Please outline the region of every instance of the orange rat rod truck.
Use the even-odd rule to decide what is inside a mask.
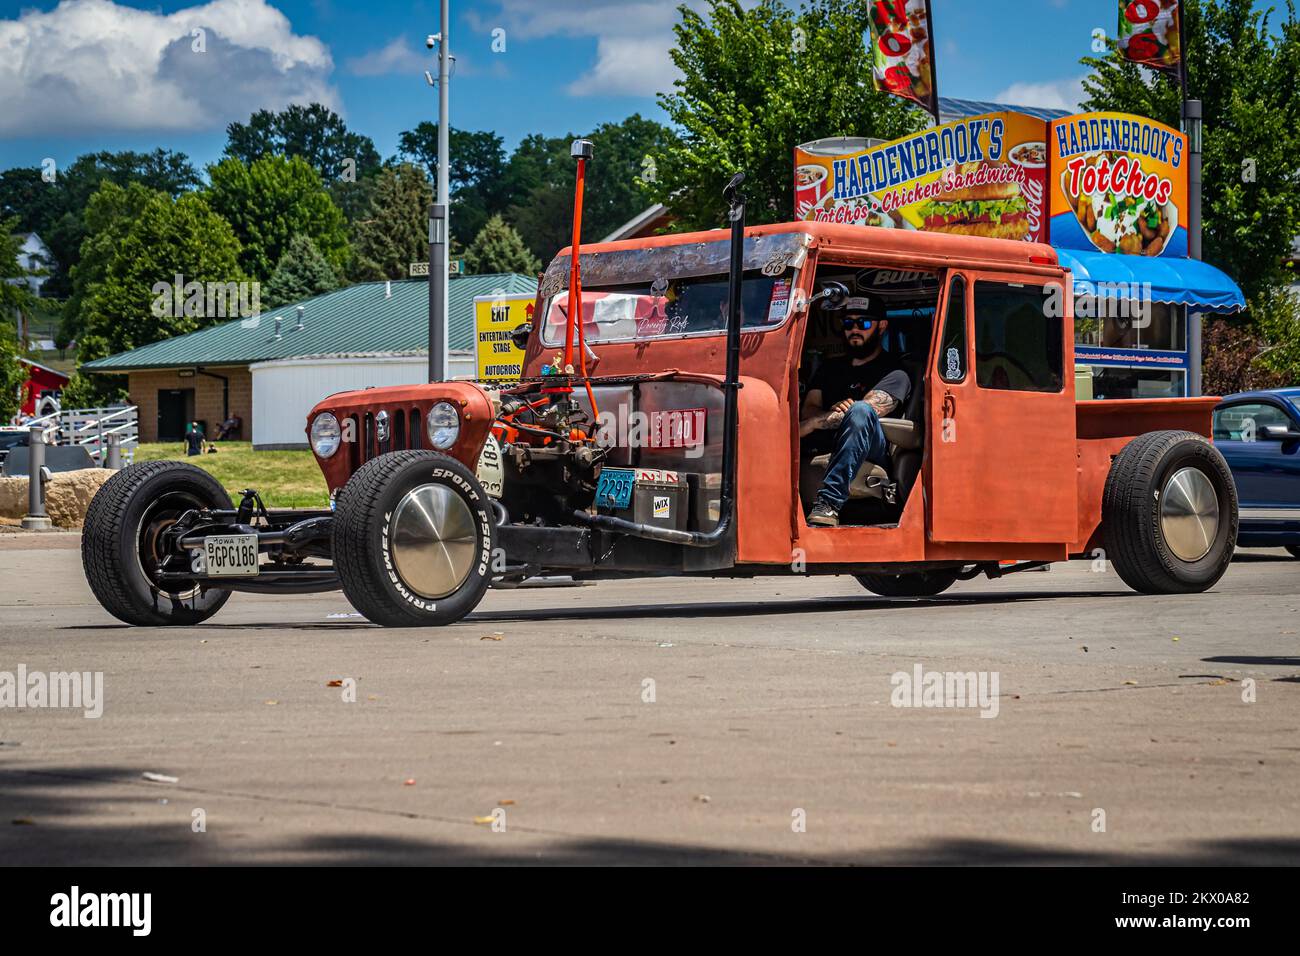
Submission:
[[[1231,559],[1238,523],[1235,484],[1209,438],[1213,398],[1075,402],[1071,278],[1049,245],[803,221],[745,229],[740,175],[727,187],[732,229],[590,245],[562,250],[541,279],[533,322],[516,330],[524,356],[522,381],[506,387],[459,381],[345,392],[325,398],[311,411],[306,430],[331,492],[332,512],[269,511],[251,489],[234,508],[222,487],[197,468],[176,461],[132,465],[108,481],[90,507],[83,540],[85,571],[100,602],[120,619],[139,625],[194,624],[213,614],[235,590],[280,593],[338,589],[371,621],[392,626],[451,624],[474,610],[491,584],[559,572],[579,578],[852,574],[874,593],[890,596],[936,595],[954,582],[1083,556],[1110,561],[1128,586],[1145,593],[1200,592],[1215,585]],[[911,397],[882,422],[889,460],[859,469],[837,527],[810,526],[804,518],[829,462],[799,440],[801,402],[815,367],[844,347],[839,308],[849,296],[880,298],[887,313],[886,347],[912,378]]]

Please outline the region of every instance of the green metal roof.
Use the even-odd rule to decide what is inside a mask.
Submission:
[[[99,373],[196,366],[246,365],[257,361],[338,352],[409,352],[428,348],[428,285],[426,280],[393,280],[389,297],[384,282],[364,283],[263,312],[257,319],[234,320],[83,364],[82,369]],[[449,349],[468,350],[473,346],[473,299],[481,295],[535,293],[537,279],[519,274],[485,274],[449,278]],[[304,329],[295,331],[297,304],[303,306]],[[275,338],[275,316],[283,316],[280,339]]]

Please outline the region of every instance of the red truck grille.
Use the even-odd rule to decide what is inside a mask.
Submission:
[[[389,428],[388,439],[380,440],[377,419],[380,410],[354,413],[344,417],[343,427],[347,431],[349,422],[357,440],[347,445],[349,474],[354,473],[360,466],[378,455],[393,451],[418,449],[422,447],[423,433],[423,411],[418,407],[387,409]]]

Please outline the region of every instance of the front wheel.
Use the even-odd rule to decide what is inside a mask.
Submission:
[[[958,569],[942,569],[899,574],[867,574],[855,575],[863,587],[875,594],[887,597],[928,597],[935,596],[945,591],[957,581]]]
[[[1107,555],[1123,581],[1136,591],[1146,593],[1193,593],[1208,590],[1223,576],[1232,558],[1238,531],[1238,500],[1232,475],[1220,452],[1202,435],[1184,431],[1161,431],[1142,434],[1125,446],[1113,462],[1105,486],[1102,505],[1103,534]]]
[[[494,532],[493,510],[487,495],[473,473],[459,461],[433,451],[403,451],[381,455],[362,466],[345,485],[337,499],[333,535],[334,561],[345,596],[361,614],[374,623],[392,627],[433,626],[455,623],[479,604],[490,583]]]
[[[119,620],[138,626],[192,625],[202,622],[218,611],[229,597],[229,592],[201,586],[163,586],[158,579],[168,552],[165,533],[185,512],[200,509],[229,510],[232,506],[228,494],[210,474],[190,464],[177,461],[156,461],[133,464],[115,474],[97,491],[87,511],[81,545],[84,574],[100,605]]]

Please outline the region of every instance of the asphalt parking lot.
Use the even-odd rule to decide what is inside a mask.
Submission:
[[[667,580],[493,591],[470,619],[444,630],[381,630],[356,617],[340,594],[272,598],[237,594],[208,625],[184,629],[129,629],[96,605],[81,575],[76,534],[0,536],[1,670],[103,672],[102,717],[88,720],[78,709],[0,708],[0,859],[9,864],[448,863],[1052,863],[1117,864],[1300,863],[1300,565],[1280,552],[1244,552],[1212,594],[1142,598],[1087,562],[957,586],[938,599],[877,599],[848,577],[743,581]],[[977,673],[990,693],[978,707],[898,707],[902,692],[936,672]]]

